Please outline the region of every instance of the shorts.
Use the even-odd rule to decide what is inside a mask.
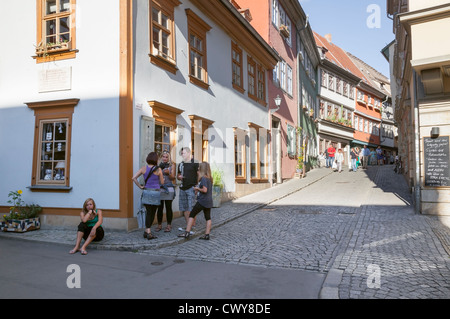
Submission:
[[[83,238],[85,240],[88,238],[93,226],[87,226],[87,224],[82,222],[78,225],[78,231],[84,233]],[[95,242],[101,241],[103,239],[104,235],[104,231],[102,227],[100,225],[96,230],[96,235],[94,239],[92,240]]]
[[[205,218],[206,221],[211,220],[211,214],[210,216],[211,208],[207,208],[203,207],[200,203],[197,202],[194,207],[190,213],[190,218],[195,218],[195,216],[203,210]]]
[[[195,194],[194,189],[192,186],[190,189],[184,190],[180,189],[179,196],[179,210],[184,212],[187,211],[191,211],[195,203]]]

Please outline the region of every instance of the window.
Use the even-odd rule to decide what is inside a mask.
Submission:
[[[257,95],[259,102],[261,102],[265,103],[266,98],[265,95],[265,71],[261,65],[257,65],[258,84],[257,91]]]
[[[321,79],[321,83],[322,87],[325,87],[326,89],[328,81],[327,76],[327,72],[324,70],[321,71],[322,76]]]
[[[334,85],[334,76],[331,74],[329,74],[328,77],[328,89],[333,91],[335,90]]]
[[[340,78],[338,77],[336,77],[336,92],[340,94],[342,94],[342,82]]]
[[[249,142],[250,164],[250,177],[252,182],[261,182],[262,180],[267,181],[268,172],[267,171],[268,167],[267,130],[261,127],[256,124],[249,122]]]
[[[274,68],[273,71],[273,80],[274,84],[279,86],[280,85],[279,72],[279,63],[277,63]]]
[[[155,123],[155,145],[154,149],[157,154],[158,152],[158,156],[161,156],[163,152],[167,151],[167,152],[171,153],[171,138],[170,140],[171,132],[172,128],[161,123]]]
[[[188,28],[189,50],[189,74],[191,82],[205,89],[208,89],[207,61],[206,42],[206,33],[212,28],[208,25],[191,10],[186,8],[186,12],[188,17]]]
[[[295,127],[291,126],[292,125],[287,124],[287,149],[288,155],[292,157],[296,155],[296,138]]]
[[[150,9],[151,13],[150,33],[151,39],[150,54],[151,62],[175,74],[176,73],[175,48],[174,17],[174,7],[181,3],[177,0],[160,0],[156,1],[151,1],[151,5]]]
[[[209,127],[213,125],[214,121],[195,115],[188,115],[191,120],[191,127],[192,127],[191,131],[192,153],[193,157],[199,160],[205,161],[209,161],[209,135],[208,131]]]
[[[284,90],[286,90],[286,63],[283,61],[281,61],[279,65],[280,65],[280,87]]]
[[[272,9],[272,23],[276,26],[278,27],[279,12],[278,11],[278,0],[273,0]]]
[[[292,69],[288,64],[287,67],[287,94],[288,92],[291,96],[293,93],[293,82],[292,73]]]
[[[244,130],[239,129],[235,128],[234,130],[235,152],[235,174],[236,182],[246,182],[246,169],[245,165],[246,161],[246,156],[245,137],[246,135]]]
[[[233,43],[232,44],[232,83],[234,88],[241,92],[244,92],[243,83],[243,79],[242,58],[242,51],[237,44]]]
[[[358,116],[355,115],[354,118],[354,126],[353,126],[355,130],[358,130],[358,118],[359,120]]]
[[[37,37],[36,58],[38,63],[44,62],[48,61],[49,57],[53,60],[61,60],[75,57],[76,51],[72,50],[75,46],[75,16],[76,0],[37,0],[37,7],[38,15],[37,24]]]
[[[256,100],[256,86],[255,88],[256,82],[256,62],[250,57],[248,57],[247,61],[248,81],[248,96]]]
[[[359,121],[359,131],[361,131],[362,133],[364,124],[364,119],[362,118],[360,118]]]
[[[27,103],[28,107],[35,111],[35,136],[34,145],[31,190],[41,189],[70,190],[70,162],[72,115],[74,111],[74,107],[78,104],[79,99],[71,99],[47,102],[43,102]]]

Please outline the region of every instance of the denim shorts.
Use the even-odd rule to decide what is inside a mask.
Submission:
[[[147,205],[152,205],[159,206],[160,204],[160,192],[159,190],[149,189],[144,189],[144,190],[142,194],[142,204]]]
[[[191,211],[195,203],[195,192],[193,187],[190,188],[186,190],[184,190],[180,189],[179,194],[179,210],[183,212],[184,211]]]

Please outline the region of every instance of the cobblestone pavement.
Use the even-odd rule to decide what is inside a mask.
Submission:
[[[355,172],[334,173],[324,168],[311,171],[306,178],[289,181],[269,189],[226,203],[212,210],[213,229],[210,242],[196,239],[204,232],[204,217],[198,214],[196,234],[189,240],[178,238],[176,229],[185,224],[183,217],[173,222],[174,230],[169,233],[157,233],[158,239],[147,241],[142,238],[142,230],[130,232],[108,232],[103,241],[89,247],[100,249],[131,250],[141,254],[157,255],[213,262],[253,265],[264,267],[307,270],[327,274],[319,297],[324,298],[396,299],[401,298],[450,298],[450,218],[415,214],[410,193],[403,177],[393,173],[393,166],[377,166]],[[17,238],[73,245],[77,230],[52,227],[20,235],[16,234],[1,233],[0,238]]]
[[[333,173],[306,188],[214,229],[210,241],[189,240],[179,245],[162,248],[155,251],[144,251],[140,253],[157,254],[199,260],[307,270],[328,273],[321,294],[321,298],[359,298],[363,299],[406,298],[450,298],[449,225],[445,226],[439,217],[414,214],[411,196],[402,176],[393,173],[392,166],[381,166],[355,172]]]

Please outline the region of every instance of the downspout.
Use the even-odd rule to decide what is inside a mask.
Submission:
[[[419,147],[420,147],[419,124],[419,113],[418,96],[417,89],[418,91],[417,80],[417,75],[415,70],[413,70],[413,85],[414,107],[414,142],[415,146],[414,150],[415,154],[415,170],[414,193],[415,212],[419,215],[421,210],[420,207],[421,203],[420,184],[420,153]]]

